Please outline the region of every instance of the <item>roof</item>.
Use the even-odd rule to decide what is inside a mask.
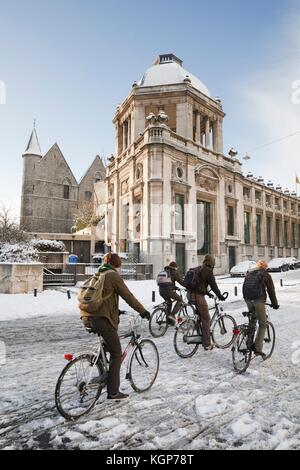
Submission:
[[[182,61],[173,54],[163,54],[158,57],[150,68],[148,68],[143,77],[139,82],[138,85],[142,87],[146,87],[184,83],[185,81],[190,82],[193,87],[205,95],[211,98],[211,93],[203,82],[182,67]]]
[[[35,127],[32,132],[26,149],[23,155],[36,155],[42,157],[42,154],[39,142],[36,131]]]

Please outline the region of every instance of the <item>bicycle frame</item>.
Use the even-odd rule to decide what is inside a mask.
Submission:
[[[121,360],[121,364],[122,364],[130,352],[129,359],[127,364],[126,379],[130,378],[129,377],[129,371],[131,359],[134,353],[135,346],[139,346],[139,342],[140,336],[133,330],[129,333],[119,336],[120,340],[123,339],[130,338],[130,340],[125,348],[122,353]],[[90,375],[88,380],[87,385],[91,382],[93,374],[94,369],[101,357],[101,362],[104,368],[105,375],[107,375],[109,368],[109,363],[106,356],[104,346],[104,342],[103,338],[99,335],[100,344],[95,353],[95,360],[90,372]],[[141,351],[141,358],[147,367],[147,364],[145,360]],[[75,358],[81,355],[83,353],[78,353]],[[90,351],[87,353],[90,354]]]

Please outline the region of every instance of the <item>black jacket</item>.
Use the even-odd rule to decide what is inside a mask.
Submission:
[[[219,298],[222,295],[217,285],[214,274],[213,273],[213,268],[204,264],[196,269],[195,274],[195,280],[197,284],[197,289],[196,287],[195,293],[206,295],[208,294],[209,287]]]

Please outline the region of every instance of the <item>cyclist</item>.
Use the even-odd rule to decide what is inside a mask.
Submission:
[[[99,269],[99,273],[106,273],[105,281],[103,291],[103,299],[105,299],[100,309],[94,313],[90,314],[81,310],[81,319],[85,328],[91,328],[93,332],[100,334],[104,340],[106,349],[110,354],[110,364],[107,383],[107,398],[113,400],[119,400],[128,398],[128,396],[119,391],[120,381],[120,372],[122,351],[120,341],[118,334],[119,316],[119,295],[136,311],[139,312],[142,318],[150,319],[150,315],[129,290],[118,272],[122,263],[120,257],[114,253],[108,253],[104,258],[104,263]]]
[[[243,295],[249,311],[252,315],[250,324],[255,332],[255,330],[257,319],[259,323],[259,327],[253,348],[255,355],[265,358],[266,357],[263,351],[264,338],[267,327],[267,319],[266,306],[267,294],[268,292],[272,307],[277,310],[279,307],[276,295],[275,288],[272,277],[267,271],[268,267],[268,263],[261,259],[257,264],[255,269],[248,272],[246,275],[243,287]]]
[[[165,267],[163,273],[167,273],[163,282],[158,279],[159,291],[160,296],[168,303],[168,312],[167,319],[168,323],[175,324],[176,322],[175,316],[181,308],[182,303],[182,299],[179,294],[177,294],[176,282],[185,287],[182,277],[178,269],[178,266],[176,262],[172,262],[167,266]],[[172,302],[176,299],[176,303],[172,311]],[[161,272],[158,277],[163,277]]]
[[[225,301],[225,297],[221,293],[217,285],[213,271],[215,266],[215,259],[210,255],[206,255],[201,266],[191,270],[193,278],[191,285],[187,286],[189,300],[195,303],[199,314],[202,327],[202,342],[203,348],[207,351],[213,350],[213,345],[211,341],[210,320],[208,305],[205,298],[206,295],[212,297],[208,292],[208,286],[212,290],[221,301]],[[189,272],[186,277],[188,280]]]

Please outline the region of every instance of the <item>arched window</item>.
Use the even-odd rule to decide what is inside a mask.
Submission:
[[[85,201],[91,201],[92,197],[92,192],[90,191],[85,191]]]
[[[98,170],[95,174],[95,181],[96,183],[102,181],[102,179],[101,175],[99,171]]]
[[[65,200],[69,200],[70,198],[70,189],[71,183],[69,179],[67,178],[65,178],[63,182],[63,197]]]

